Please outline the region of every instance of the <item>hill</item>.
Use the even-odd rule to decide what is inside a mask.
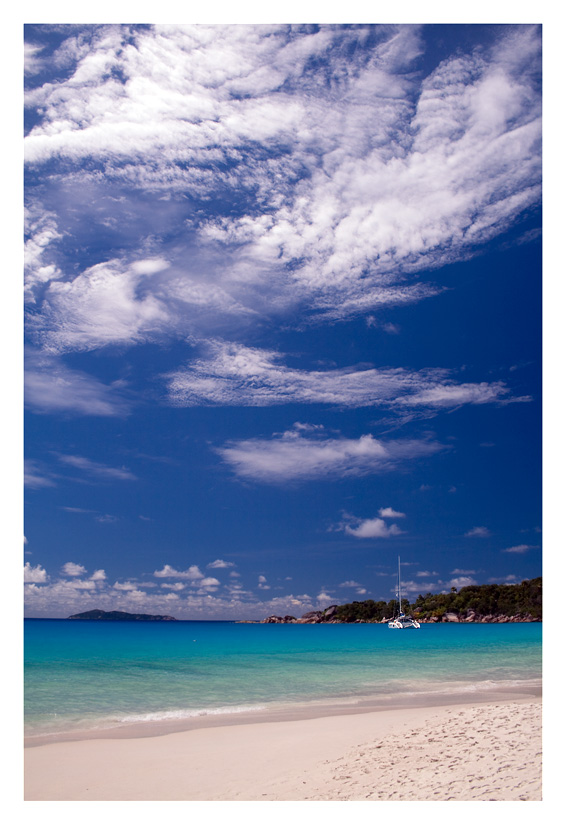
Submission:
[[[161,615],[141,614],[118,611],[105,611],[97,609],[72,615],[67,618],[70,620],[89,620],[112,621],[178,621],[171,616]]]
[[[402,605],[405,613],[413,616],[420,622],[521,622],[542,621],[542,577],[515,584],[468,585],[458,591],[455,587],[448,593],[419,595],[413,604],[403,598]],[[334,605],[323,611],[309,612],[299,619],[292,616],[270,616],[262,622],[269,623],[322,623],[385,622],[397,613],[399,603],[394,598],[388,602],[370,600]]]

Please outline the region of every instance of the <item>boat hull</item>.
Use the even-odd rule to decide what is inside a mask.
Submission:
[[[388,623],[388,627],[391,629],[420,629],[420,624],[415,620],[405,620],[401,621],[395,620]]]

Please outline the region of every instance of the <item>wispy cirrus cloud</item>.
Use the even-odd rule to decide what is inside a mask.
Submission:
[[[87,373],[66,367],[59,359],[28,350],[26,354],[26,368],[24,376],[25,402],[27,406],[36,412],[45,413],[63,413],[79,415],[106,416],[125,416],[131,407],[124,397],[123,386],[120,381],[110,387]]]
[[[131,471],[126,468],[112,467],[83,456],[59,454],[57,456],[61,463],[79,470],[95,478],[109,480],[136,480],[136,476]]]
[[[532,549],[537,549],[540,545],[534,545],[520,544],[518,545],[511,546],[502,550],[502,552],[516,554],[523,554],[527,552]]]
[[[330,437],[322,430],[298,424],[291,430],[275,435],[270,439],[252,439],[230,442],[216,451],[239,477],[269,483],[356,476],[390,471],[405,463],[435,454],[445,447],[434,440],[403,439],[393,440],[378,440],[369,433],[358,438]]]
[[[451,371],[442,369],[427,369],[412,371],[401,368],[380,369],[351,367],[321,371],[292,368],[282,363],[285,356],[277,352],[212,339],[206,345],[208,357],[196,359],[186,367],[166,375],[171,403],[180,406],[268,406],[294,403],[313,404],[330,404],[345,407],[383,406],[396,412],[411,410],[453,408],[466,404],[504,403],[515,400],[504,382],[458,384]]]
[[[43,465],[36,461],[31,459],[24,459],[24,484],[30,488],[35,488],[50,487],[55,485],[55,481],[50,472],[43,467]]]

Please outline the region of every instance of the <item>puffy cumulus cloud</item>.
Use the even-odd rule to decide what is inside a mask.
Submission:
[[[389,525],[381,518],[376,517],[371,519],[354,519],[350,522],[346,522],[342,528],[344,532],[357,538],[388,538],[392,536],[399,535],[403,532],[394,524]]]
[[[24,583],[34,583],[38,584],[47,582],[48,578],[46,570],[39,565],[39,564],[34,567],[31,566],[30,562],[26,562],[24,566]]]
[[[205,577],[199,581],[199,586],[205,588],[215,588],[219,586],[221,582],[217,578],[211,577]]]
[[[101,582],[105,581],[107,577],[105,571],[102,569],[96,569],[90,578],[92,581],[96,581]]]
[[[379,515],[383,518],[404,518],[405,514],[401,512],[396,511],[390,507],[386,507],[384,508],[380,508]]]
[[[160,578],[171,578],[188,579],[192,581],[198,581],[204,579],[204,575],[200,570],[197,565],[191,565],[187,570],[179,571],[168,564],[165,564],[161,570],[155,570],[153,576]]]
[[[276,483],[314,479],[356,476],[390,471],[402,464],[435,454],[444,447],[433,440],[379,440],[368,434],[356,439],[341,437],[329,437],[323,432],[314,431],[295,426],[292,430],[274,436],[270,439],[250,439],[232,442],[216,451],[239,477],[269,483]]]
[[[25,140],[26,163],[44,184],[48,168],[52,196],[42,206],[40,189],[29,222],[27,293],[35,308],[29,322],[44,346],[59,352],[146,341],[165,335],[185,335],[222,313],[240,322],[286,313],[296,323],[318,319],[334,320],[435,295],[439,289],[416,278],[435,267],[470,256],[540,201],[541,148],[540,27],[500,26],[492,44],[459,51],[424,73],[418,60],[427,44],[418,26],[165,26],[69,27],[67,38],[48,60],[59,73],[48,78],[30,75],[24,102],[34,113],[34,125]],[[96,261],[79,273],[67,240],[85,233],[91,224],[113,233],[113,249],[124,250],[123,257]],[[421,404],[478,403],[489,388],[425,391]],[[32,67],[40,58],[33,43],[27,45]]]
[[[87,572],[85,567],[79,564],[71,562],[67,562],[62,566],[61,571],[65,576],[76,577],[80,576]]]
[[[129,406],[123,395],[123,385],[119,382],[110,386],[83,372],[67,368],[59,359],[43,354],[39,354],[28,350],[25,359],[24,387],[25,393],[25,404],[35,412],[46,413],[70,413],[97,416],[122,416],[128,414]]]
[[[466,586],[475,585],[479,582],[470,576],[459,576],[448,581],[447,584],[450,588],[454,587],[458,589]]]
[[[232,562],[228,562],[221,559],[217,559],[207,565],[207,568],[216,569],[230,568],[236,565]]]
[[[343,369],[315,370],[296,369],[283,364],[283,354],[216,339],[206,343],[207,357],[195,359],[191,364],[166,375],[170,401],[177,406],[268,406],[295,403],[339,405],[343,407],[384,406],[400,413],[415,408],[420,411],[427,409],[453,408],[466,404],[502,403],[514,400],[507,386],[501,382],[458,385],[450,371],[440,369],[406,370],[402,368],[384,369],[348,367]]]

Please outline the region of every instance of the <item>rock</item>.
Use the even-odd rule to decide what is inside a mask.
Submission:
[[[451,612],[447,612],[442,617],[443,621],[450,622],[460,622],[460,617],[456,614]]]
[[[311,611],[303,614],[302,619],[306,623],[317,623],[322,621],[323,615],[322,611]]]

